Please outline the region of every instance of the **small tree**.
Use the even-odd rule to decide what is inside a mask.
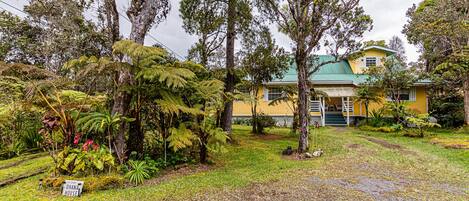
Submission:
[[[411,88],[417,80],[418,78],[413,70],[405,67],[406,65],[403,61],[396,57],[392,56],[385,59],[384,65],[371,67],[366,71],[370,76],[368,80],[368,84],[374,87],[379,88],[383,90],[384,94],[388,96],[393,104],[397,106],[402,105],[401,94],[402,90],[407,90]],[[393,112],[393,116],[398,122],[402,121],[402,117],[399,112]]]
[[[356,91],[356,101],[363,103],[364,103],[365,106],[366,118],[365,120],[367,124],[368,123],[369,111],[369,104],[373,102],[377,103],[381,102],[381,99],[378,92],[373,88],[370,86],[366,84],[359,86]]]
[[[420,114],[416,116],[406,117],[406,121],[414,126],[418,129],[418,136],[423,138],[426,131],[426,129],[436,127],[441,127],[439,124],[431,122],[428,120],[430,119],[428,114]]]
[[[259,126],[257,106],[259,101],[258,92],[262,85],[273,80],[274,79],[283,77],[283,73],[289,68],[289,60],[288,56],[282,48],[277,47],[267,27],[261,27],[259,31],[257,31],[254,37],[247,37],[243,43],[246,50],[243,52],[244,56],[243,61],[243,68],[247,75],[246,87],[251,92],[252,98],[250,102],[252,117],[252,132],[257,135],[261,132],[258,128]],[[251,45],[255,43],[255,47]]]

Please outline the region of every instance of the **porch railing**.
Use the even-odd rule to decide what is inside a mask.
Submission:
[[[311,101],[310,111],[313,112],[320,112],[321,110],[321,101],[317,100],[319,101]]]

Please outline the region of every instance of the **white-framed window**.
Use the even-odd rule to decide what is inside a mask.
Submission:
[[[267,99],[269,101],[274,100],[281,97],[282,95],[282,90],[280,88],[276,87],[270,87],[268,88]]]
[[[365,67],[368,67],[377,66],[377,58],[375,57],[366,57],[365,60]]]
[[[400,90],[399,95],[399,99],[402,101],[416,101],[416,89],[417,88],[413,87],[409,89],[404,89]],[[390,101],[394,99],[395,98],[390,96],[392,95],[388,95],[387,100]]]

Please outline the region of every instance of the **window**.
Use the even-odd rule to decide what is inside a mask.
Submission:
[[[281,97],[282,95],[282,90],[279,88],[269,88],[268,91],[268,99],[269,101],[274,100]]]
[[[377,64],[377,58],[375,57],[367,57],[365,61],[366,67],[370,67],[378,65]]]
[[[399,94],[399,99],[402,101],[416,101],[416,89],[414,88],[412,88],[408,90],[406,89],[401,90]],[[388,95],[387,100],[391,101],[391,100],[395,99],[394,98],[390,96],[392,95]]]

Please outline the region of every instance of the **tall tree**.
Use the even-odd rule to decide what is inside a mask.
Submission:
[[[220,67],[219,53],[223,53],[221,49],[222,43],[226,41],[226,45],[224,53],[224,65],[226,69],[225,84],[224,92],[226,93],[224,110],[221,115],[220,122],[222,128],[226,131],[231,132],[231,125],[233,108],[233,104],[231,96],[234,90],[237,79],[235,73],[235,40],[237,35],[247,30],[252,18],[250,0],[229,0],[225,1],[213,0],[182,0],[180,11],[184,23],[183,27],[188,33],[198,35],[200,40],[193,46],[189,52],[190,57],[198,59],[200,63],[206,66]]]
[[[208,67],[210,57],[212,57],[218,49],[222,47],[226,36],[225,32],[226,30],[226,14],[225,10],[227,5],[223,2],[216,0],[184,0],[180,2],[180,15],[183,20],[183,27],[187,33],[198,36],[198,42],[192,46],[192,47],[189,51],[189,55],[190,59],[194,59],[205,67]]]
[[[246,87],[250,92],[252,96],[250,103],[251,104],[252,122],[252,132],[256,134],[260,134],[261,130],[258,129],[258,111],[257,107],[259,100],[259,95],[258,93],[263,84],[271,81],[276,78],[282,78],[289,66],[289,56],[285,53],[284,49],[275,45],[275,41],[273,40],[268,27],[260,27],[259,30],[254,32],[254,35],[248,34],[243,41],[243,48],[242,55],[243,53],[242,67],[247,75]]]
[[[469,27],[467,23],[469,20],[469,1],[465,0],[426,0],[417,5],[415,5],[408,10],[407,15],[409,18],[408,24],[406,24],[403,31],[407,36],[409,42],[419,46],[423,53],[421,59],[423,59],[426,65],[426,70],[433,73],[437,79],[444,77],[448,82],[453,79],[452,83],[460,83],[455,85],[451,85],[451,88],[458,88],[464,92],[465,125],[469,125],[469,67],[467,63],[469,59]],[[448,90],[444,90],[438,91],[443,94]],[[446,82],[439,82],[444,84]]]
[[[146,34],[152,26],[159,23],[165,19],[170,9],[170,3],[166,0],[132,0],[129,8],[127,11],[127,16],[129,17],[131,24],[131,29],[129,39],[139,44],[143,44]],[[114,96],[114,104],[112,110],[112,114],[118,113],[124,116],[129,116],[130,105],[132,98],[132,93],[128,91],[128,87],[134,85],[134,76],[132,70],[124,67],[118,74],[117,79],[118,90]],[[130,150],[136,151],[143,150],[143,134],[141,129],[140,114],[138,110],[134,110],[132,113],[132,117],[137,119],[131,123],[131,128],[129,134],[129,141],[139,141],[142,143],[135,143],[137,147],[129,147]],[[125,135],[127,127],[126,123],[122,122],[120,129],[117,135],[115,150],[122,155],[126,152]],[[131,63],[133,62],[130,57],[124,57],[123,62]]]
[[[90,9],[92,1],[84,0],[31,0],[29,4],[25,6],[24,11],[28,14],[27,19],[32,26],[40,28],[44,30],[40,36],[39,50],[45,59],[44,66],[48,69],[55,72],[59,72],[64,63],[72,59],[77,58],[83,55],[90,55],[99,56],[110,51],[107,45],[109,42],[107,38],[94,22],[85,18],[84,13]]]
[[[230,94],[234,92],[236,82],[235,67],[235,41],[237,33],[241,33],[245,27],[249,25],[252,18],[250,2],[246,0],[228,0],[227,13],[227,19],[226,42],[226,69],[225,86],[224,93]],[[227,98],[225,101],[224,109],[221,116],[221,125],[224,131],[231,133],[232,120],[233,108],[233,101],[231,98]]]
[[[120,39],[120,33],[119,26],[120,28],[119,21],[119,14],[117,8],[116,1],[114,0],[102,0],[105,2],[104,3],[100,9],[100,13],[104,15],[105,16],[100,16],[105,23],[106,23],[105,27],[105,31],[107,32],[110,39],[110,45],[109,49],[112,49],[112,45]]]
[[[309,149],[308,140],[309,110],[308,108],[311,85],[308,78],[326,63],[320,63],[318,58],[315,53],[322,47],[328,48],[328,52],[336,57],[335,62],[347,57],[354,50],[359,49],[359,44],[356,39],[362,36],[365,31],[370,30],[372,22],[371,17],[365,14],[363,8],[359,6],[359,0],[287,0],[285,5],[282,0],[258,0],[259,5],[258,8],[274,22],[276,22],[282,32],[286,34],[292,39],[294,44],[295,60],[297,66],[299,98],[298,104],[300,127],[300,132],[298,152],[302,153]],[[341,49],[342,54],[338,53]]]
[[[406,57],[406,53],[403,41],[397,36],[393,36],[390,40],[388,46],[391,49],[397,51],[396,56],[402,60],[402,61],[406,61],[407,59]]]
[[[21,18],[12,14],[7,11],[0,11],[0,60],[7,62],[11,62],[29,64],[42,65],[44,62],[44,57],[39,49],[41,45],[41,36],[43,33],[43,29],[39,27],[32,26],[28,21]]]

